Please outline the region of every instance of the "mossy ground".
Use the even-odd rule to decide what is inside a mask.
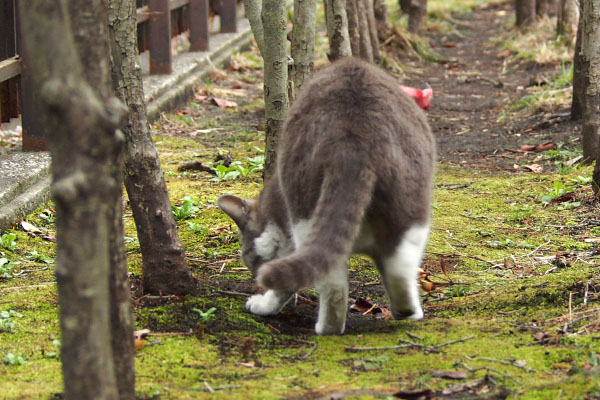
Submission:
[[[422,321],[381,320],[370,314],[350,313],[345,336],[318,337],[313,334],[317,296],[313,289],[304,292],[278,316],[266,318],[245,313],[245,298],[258,289],[239,260],[237,237],[232,222],[217,209],[214,201],[225,192],[251,198],[261,190],[260,170],[238,179],[219,179],[205,172],[179,171],[178,167],[193,160],[210,166],[217,154],[230,153],[233,160],[249,166],[248,158],[260,156],[264,138],[260,61],[252,52],[236,55],[228,71],[216,70],[187,107],[162,117],[153,127],[172,201],[178,207],[187,196],[198,209],[178,222],[180,236],[186,248],[190,265],[202,285],[199,297],[171,298],[144,297],[139,290],[141,259],[130,209],[125,205],[126,246],[132,282],[137,327],[151,329],[150,336],[136,354],[137,390],[140,398],[188,399],[209,398],[384,398],[398,392],[435,392],[441,398],[502,398],[508,395],[523,399],[582,399],[600,397],[599,274],[600,219],[588,181],[592,167],[565,164],[577,154],[576,143],[568,142],[558,149],[515,160],[520,165],[535,161],[548,172],[536,174],[517,168],[442,162],[437,167],[433,206],[433,225],[423,267],[435,287],[422,297],[426,316]],[[35,254],[53,258],[56,244],[41,237],[54,235],[54,225],[44,212],[53,206],[46,203],[26,219],[44,232],[33,237],[17,228],[4,232],[17,235],[15,249],[0,249],[0,256],[16,265],[0,281],[0,311],[14,311],[0,331],[0,397],[10,399],[48,398],[62,390],[57,341],[60,337],[53,265],[39,261]],[[351,299],[362,298],[385,307],[387,301],[375,268],[367,258],[354,256],[350,261]],[[466,371],[467,383],[488,375],[490,380],[474,389],[446,395],[436,390],[465,384],[440,377],[436,371]],[[409,340],[413,347],[357,352],[346,349],[406,345]],[[237,102],[237,107],[220,108],[212,101],[217,97]],[[25,360],[24,365],[5,357],[10,353]],[[214,306],[212,318],[200,315]],[[556,198],[548,204],[540,199],[547,195]],[[560,182],[569,194],[559,193]]]

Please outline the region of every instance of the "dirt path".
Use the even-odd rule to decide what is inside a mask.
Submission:
[[[434,99],[429,114],[430,122],[438,140],[440,161],[487,167],[512,168],[515,162],[527,159],[527,155],[513,152],[523,143],[567,142],[570,137],[578,134],[576,125],[565,118],[559,119],[557,124],[546,121],[550,114],[538,113],[530,117],[502,123],[498,121],[502,109],[507,103],[525,95],[523,88],[531,85],[532,80],[540,73],[555,70],[553,66],[544,67],[511,60],[491,41],[504,29],[501,24],[513,10],[510,4],[475,9],[471,14],[457,17],[457,28],[461,35],[433,35],[430,39],[434,48],[449,60],[445,63],[429,63],[421,67],[423,80],[429,81],[434,90]],[[566,114],[569,110],[551,110],[553,114]]]

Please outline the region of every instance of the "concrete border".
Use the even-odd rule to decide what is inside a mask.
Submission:
[[[161,112],[173,109],[189,100],[194,93],[194,89],[210,72],[212,66],[227,63],[233,52],[249,45],[252,35],[247,18],[238,18],[238,33],[221,33],[211,34],[209,41],[210,52],[188,52],[177,55],[173,60],[173,73],[168,75],[149,75],[143,77],[144,89],[149,121],[157,120]],[[13,152],[0,155],[0,230],[5,229],[34,210],[42,203],[50,198],[50,158],[48,153]]]

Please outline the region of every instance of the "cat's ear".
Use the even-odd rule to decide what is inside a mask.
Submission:
[[[250,218],[250,212],[253,204],[253,200],[245,200],[235,196],[231,195],[225,195],[218,198],[217,204],[222,211],[232,218],[239,227],[243,229],[248,222]]]

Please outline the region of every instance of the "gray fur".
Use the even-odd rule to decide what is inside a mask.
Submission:
[[[397,81],[381,69],[358,59],[345,58],[321,70],[305,87],[291,109],[278,147],[276,178],[268,181],[257,201],[244,201],[229,195],[219,199],[219,206],[236,221],[242,234],[243,260],[257,278],[258,284],[279,294],[268,298],[286,300],[300,288],[316,286],[329,303],[321,305],[317,333],[343,333],[347,300],[346,261],[350,254],[360,252],[373,258],[381,272],[388,292],[397,290],[403,294],[391,296],[394,316],[422,316],[418,298],[414,300],[417,282],[411,280],[425,243],[429,221],[431,188],[435,159],[435,143],[423,111],[400,89]],[[269,243],[265,235],[257,242],[279,258],[267,259],[258,254],[255,243],[269,224],[276,224],[285,235]],[[406,234],[415,236],[415,245],[401,247]],[[402,265],[390,267],[385,263],[406,263],[409,271],[404,274]],[[412,227],[419,227],[416,234],[411,233]]]

